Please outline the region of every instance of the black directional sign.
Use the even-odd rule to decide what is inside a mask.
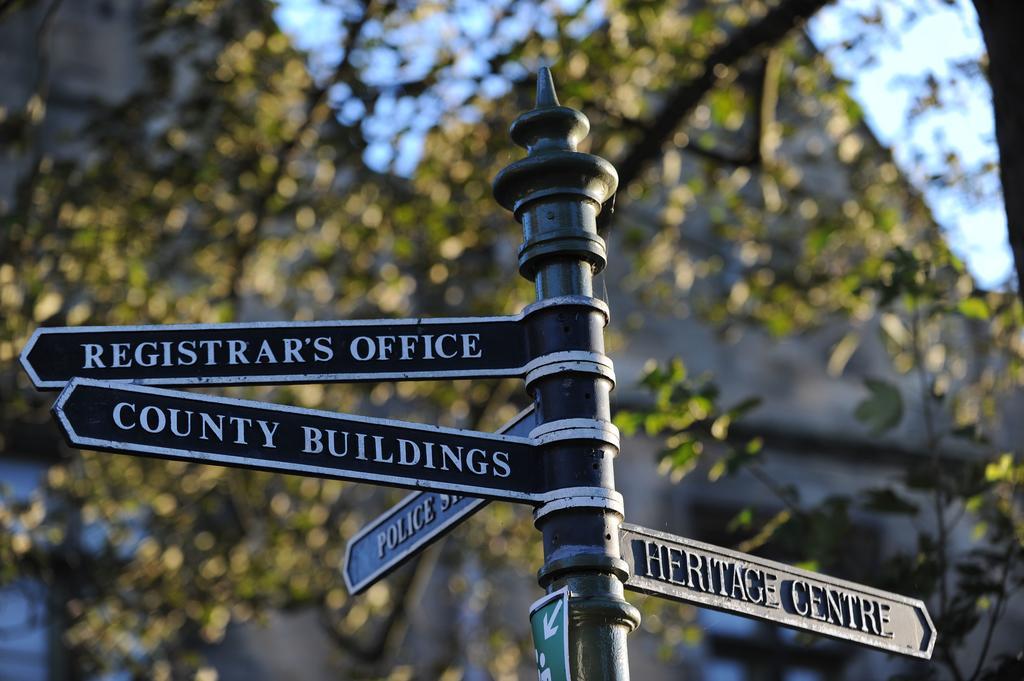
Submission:
[[[450,493],[537,503],[544,489],[539,454],[529,439],[297,408],[148,387],[76,378],[69,383],[54,405],[55,414],[69,442],[76,447],[323,477],[442,491]]]
[[[241,383],[259,384],[520,376],[528,360],[526,331],[520,316],[499,317],[193,325],[40,328],[33,334],[21,355],[21,362],[37,389],[62,388],[73,376],[156,385],[211,385]]]
[[[633,525],[623,524],[620,535],[623,557],[630,566],[631,574],[626,583],[628,589],[713,608],[908,656],[930,659],[936,638],[936,630],[923,602],[738,552]]]
[[[343,574],[350,593],[355,594],[362,592],[451,530],[488,503],[485,499],[434,492],[414,492],[369,524],[351,538],[347,546]],[[500,434],[526,437],[536,424],[536,414],[532,406],[519,414],[497,432]]]

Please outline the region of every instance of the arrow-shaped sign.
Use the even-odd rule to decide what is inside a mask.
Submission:
[[[560,621],[558,617],[561,611],[563,604],[563,600],[559,599],[555,604],[554,608],[547,612],[543,616],[543,635],[545,640],[549,639],[559,632],[559,627]]]
[[[530,439],[313,410],[141,386],[75,378],[62,392],[53,408],[60,425],[71,445],[83,448],[372,483],[534,503],[543,503],[540,455]]]
[[[350,593],[357,594],[368,588],[450,531],[461,522],[484,507],[488,502],[484,499],[433,492],[414,492],[366,526],[349,540],[344,561],[343,575]],[[515,417],[499,430],[498,434],[526,437],[536,424],[536,414],[532,405]]]
[[[908,656],[930,659],[936,638],[936,630],[922,601],[883,591],[734,551],[633,525],[622,524],[620,534],[623,557],[630,566],[631,574],[625,585],[628,589],[713,608]]]
[[[242,383],[262,384],[521,376],[529,359],[526,328],[520,316],[497,317],[178,325],[38,328],[21,354],[21,362],[37,389],[61,389],[73,376],[156,385],[212,385]]]
[[[530,621],[534,643],[538,677],[544,681],[570,681],[574,678],[571,670],[569,650],[569,592],[567,586],[551,593],[536,601],[530,608]]]

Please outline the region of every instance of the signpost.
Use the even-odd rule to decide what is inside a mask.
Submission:
[[[634,525],[622,524],[620,539],[624,558],[630,566],[631,574],[624,585],[628,589],[770,622],[908,656],[930,658],[936,638],[936,631],[923,602],[745,554]]]
[[[361,530],[348,541],[342,572],[350,594],[359,594],[442,537],[487,504],[485,499],[431,492],[414,492]],[[535,410],[531,405],[499,430],[498,434],[525,437],[535,425]]]
[[[535,284],[538,300],[519,315],[507,317],[38,329],[20,358],[37,389],[63,389],[53,410],[69,442],[76,447],[427,490],[413,494],[351,539],[343,576],[352,593],[362,591],[492,499],[532,504],[546,559],[537,580],[549,593],[530,609],[540,681],[628,680],[626,635],[639,625],[639,612],[623,598],[625,588],[767,621],[903,655],[929,659],[938,636],[923,602],[622,522],[624,500],[615,489],[613,463],[619,448],[618,432],[611,424],[609,397],[616,378],[603,346],[608,307],[594,297],[593,278],[604,268],[608,254],[596,221],[618,187],[615,170],[605,159],[576,151],[590,124],[581,112],[559,105],[548,70],[540,70],[536,107],[517,118],[509,133],[529,154],[502,170],[494,182],[495,198],[523,224],[524,242],[519,252],[519,272]],[[145,385],[263,384],[497,377],[520,376],[537,406],[519,415],[497,435],[169,390]]]
[[[323,322],[277,322],[229,324],[103,327],[37,328],[21,354],[21,362],[37,389],[61,389],[73,376],[156,385],[192,385],[306,383],[521,376],[528,361],[528,344],[522,316],[473,318],[370,320]]]
[[[299,474],[534,503],[543,498],[543,480],[539,475],[539,452],[528,439],[225,398],[164,389],[73,378],[54,404],[54,412],[69,443],[82,448]]]
[[[530,608],[530,619],[539,681],[572,681],[573,676],[570,670],[569,645],[569,592],[567,587],[551,593],[536,601]]]

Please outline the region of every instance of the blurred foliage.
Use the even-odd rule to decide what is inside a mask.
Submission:
[[[655,402],[652,409],[640,411],[620,411],[615,418],[615,423],[625,436],[634,436],[641,427],[648,436],[656,436],[670,430],[672,434],[666,441],[667,449],[662,453],[661,470],[678,480],[693,469],[701,458],[708,443],[725,444],[724,450],[709,471],[709,479],[715,480],[725,474],[731,474],[759,454],[762,444],[760,438],[752,438],[738,447],[730,446],[729,427],[736,420],[759,405],[761,399],[754,397],[745,399],[728,409],[721,409],[716,404],[719,394],[717,386],[707,377],[689,379],[684,365],[681,360],[674,358],[664,370],[651,361],[641,383],[654,394]]]
[[[511,313],[532,299],[531,286],[511,273],[520,228],[490,200],[488,180],[518,154],[503,131],[515,115],[531,105],[533,67],[554,61],[561,101],[588,113],[594,128],[587,149],[615,161],[630,153],[668,93],[700,77],[709,54],[785,1],[416,3],[379,1],[313,4],[313,22],[330,36],[314,51],[302,50],[281,27],[282,8],[274,3],[152,0],[137,15],[144,77],[126,100],[91,104],[87,123],[56,140],[46,138],[53,85],[46,76],[45,31],[38,55],[42,73],[23,105],[0,120],[17,164],[17,187],[0,212],[0,453],[47,461],[45,483],[27,499],[11,493],[0,496],[0,581],[61,584],[52,612],[63,619],[72,678],[123,669],[136,678],[211,678],[198,650],[223,638],[230,624],[264,617],[269,610],[314,606],[348,661],[351,678],[405,678],[386,655],[396,610],[413,590],[417,567],[353,600],[338,574],[345,540],[398,494],[335,482],[68,451],[49,422],[49,397],[35,394],[14,358],[39,325],[121,324]],[[758,395],[724,406],[713,376],[688,377],[682,362],[650,366],[643,381],[654,399],[616,418],[625,433],[667,434],[663,470],[677,477],[696,469],[712,477],[751,474],[779,497],[779,510],[765,519],[741,512],[733,525],[749,532],[743,550],[787,544],[803,564],[827,570],[836,560],[853,510],[913,518],[919,541],[894,558],[878,585],[931,600],[940,632],[939,659],[953,678],[1019,678],[1019,660],[989,656],[986,637],[1023,584],[1022,455],[996,446],[1001,401],[1024,381],[1021,307],[1012,296],[978,290],[885,150],[878,147],[828,61],[797,33],[734,64],[714,65],[716,83],[620,197],[614,235],[630,293],[654,310],[697,315],[726,335],[752,327],[780,339],[838,321],[850,329],[828,357],[828,371],[839,376],[866,336],[877,333],[901,382],[873,378],[856,415],[881,439],[912,416],[928,424],[926,442],[909,443],[926,455],[902,480],[809,506],[790,483],[772,478],[769,448],[755,426],[736,428],[756,413]],[[286,403],[488,429],[511,417],[525,398],[513,382],[228,388],[227,393]],[[497,503],[458,530],[458,548],[443,551],[452,599],[469,610],[503,595],[497,585],[515,579],[526,584],[542,557],[526,511]],[[526,648],[525,629],[488,615],[486,628],[465,632],[442,668],[416,670],[426,678],[455,678],[473,664],[499,679],[514,678]],[[699,637],[692,609],[650,604],[644,628],[662,636],[665,659]],[[973,523],[973,546],[954,551],[952,533]],[[11,22],[37,5],[21,2],[0,17]],[[969,444],[970,456],[946,456],[947,443]],[[865,34],[890,30],[865,21]]]

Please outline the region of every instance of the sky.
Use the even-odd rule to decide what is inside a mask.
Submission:
[[[912,84],[932,72],[941,83],[953,75],[951,64],[975,60],[985,51],[975,12],[969,0],[956,0],[952,9],[937,0],[916,0],[916,7],[935,10],[911,21],[907,9],[911,2],[879,2],[875,0],[843,0],[822,10],[809,25],[809,33],[817,45],[829,54],[837,74],[851,82],[853,95],[863,108],[869,125],[881,142],[892,147],[896,160],[907,177],[922,191],[939,224],[944,228],[954,252],[964,259],[981,286],[997,289],[1006,282],[1013,268],[1006,233],[1006,221],[997,175],[991,174],[984,183],[987,200],[968,200],[961,188],[940,189],[929,186],[926,175],[945,166],[944,151],[953,149],[969,167],[998,159],[988,84],[979,78],[944,88],[944,107],[909,124],[906,117],[913,105]],[[887,39],[869,46],[875,63],[865,65],[859,56],[831,46],[865,34],[865,25],[852,17],[859,11],[872,14],[876,6],[882,7]]]
[[[977,184],[978,192],[964,192],[962,183],[944,187],[929,178],[948,170],[947,156],[952,153],[968,168],[997,161],[989,88],[982,77],[952,79],[958,73],[957,64],[975,64],[985,50],[971,0],[841,0],[821,10],[807,27],[813,41],[831,57],[836,74],[852,83],[852,93],[864,110],[867,122],[881,142],[891,147],[900,169],[922,193],[955,252],[963,259],[981,286],[994,289],[1006,286],[1013,268],[1006,235],[1006,222],[997,175],[991,172]],[[336,32],[343,15],[336,5],[320,0],[283,0],[277,16],[283,28],[294,37],[299,46],[310,51],[314,71],[328,68],[341,58]],[[391,149],[371,144],[366,161],[371,164],[411,172],[419,156],[415,134],[403,137],[414,149]],[[940,84],[941,107],[908,121],[920,84],[931,73]],[[843,43],[860,40],[858,47],[844,50]],[[363,111],[344,112],[346,116],[361,118]]]

